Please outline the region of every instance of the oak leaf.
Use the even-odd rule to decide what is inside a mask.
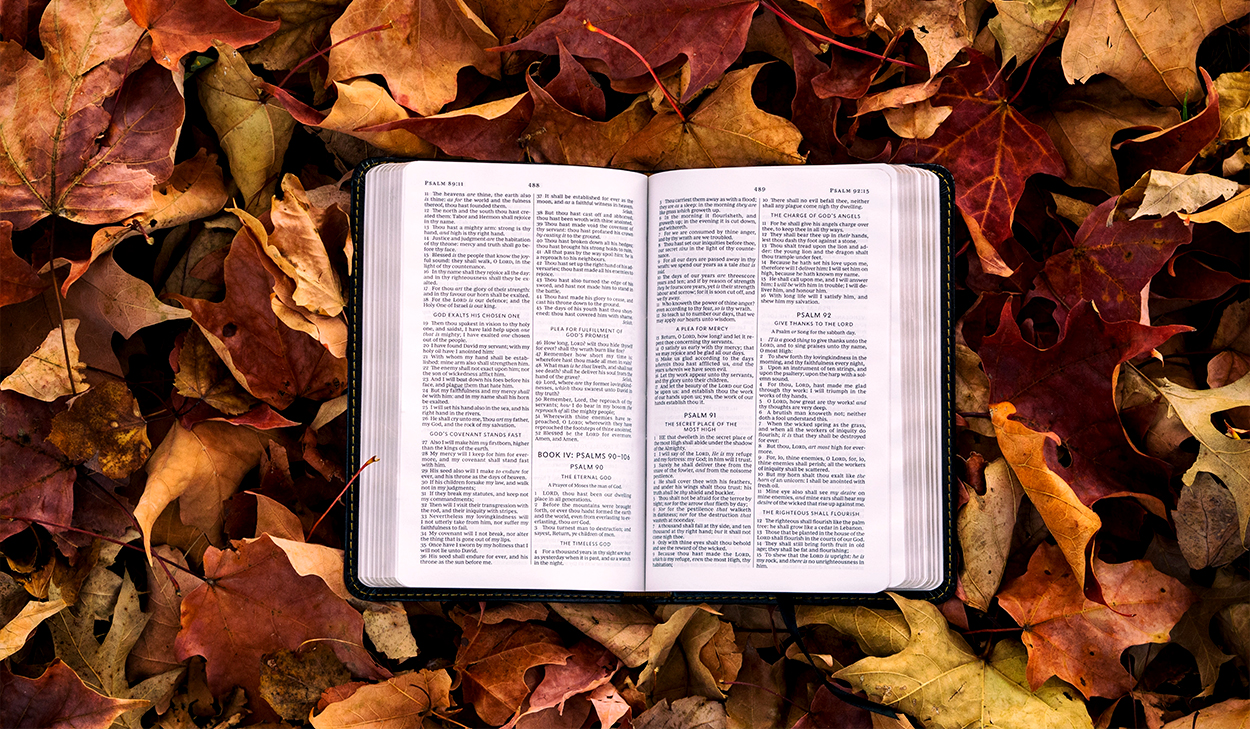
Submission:
[[[1250,375],[1246,375],[1235,383],[1208,390],[1194,390],[1165,381],[1159,385],[1159,391],[1200,444],[1199,456],[1193,465],[1183,476],[1185,485],[1193,485],[1199,472],[1208,472],[1219,478],[1232,494],[1236,504],[1239,535],[1244,542],[1250,522],[1250,440],[1235,439],[1227,436],[1212,424],[1212,415],[1236,407],[1250,406]]]
[[[1036,687],[1055,675],[1077,687],[1087,698],[1094,696],[1119,697],[1133,687],[1133,679],[1120,663],[1120,653],[1129,646],[1148,642],[1167,643],[1170,630],[1193,602],[1193,595],[1178,581],[1156,570],[1148,561],[1140,560],[1111,565],[1095,558],[1090,566],[1101,587],[1105,605],[1086,599],[1081,586],[1061,551],[1044,543],[1033,553],[1027,572],[1014,580],[998,594],[1000,605],[1024,628],[1023,641],[1029,650],[1028,679],[1031,686]]]
[[[94,387],[72,401],[68,410],[57,414],[53,419],[51,432],[48,439],[73,461],[83,463],[94,460],[97,470],[112,479],[124,479],[147,462],[151,449],[146,424],[138,405],[125,383],[111,380]]]
[[[298,575],[283,552],[266,536],[238,545],[237,549],[224,551],[210,547],[204,554],[205,582],[182,599],[182,626],[175,643],[176,656],[182,661],[193,655],[205,656],[208,686],[218,696],[235,686],[243,686],[253,698],[258,696],[262,655],[279,650],[294,650],[306,642],[325,640],[354,675],[370,679],[387,679],[390,674],[375,663],[363,647],[363,621],[359,613],[331,592],[320,577]]]
[[[307,334],[290,328],[275,313],[272,295],[279,284],[289,280],[262,251],[264,228],[248,214],[237,211],[246,224],[235,237],[225,261],[226,298],[219,303],[181,296],[175,297],[191,314],[223,361],[250,394],[278,409],[285,409],[298,397],[328,399],[337,396],[346,387],[346,360],[335,356]]]
[[[431,115],[456,98],[457,76],[462,68],[473,67],[486,76],[499,77],[499,55],[483,50],[497,44],[497,39],[475,14],[460,0],[407,0],[398,3],[387,0],[354,0],[331,28],[331,41],[336,44],[330,52],[328,80],[336,81],[373,74],[383,75],[396,102],[422,115]],[[388,21],[391,27],[375,31],[360,42],[337,44],[349,37]]]
[[[692,0],[677,5],[658,0],[644,0],[618,5],[597,4],[594,0],[571,0],[557,16],[544,22],[521,40],[501,48],[507,51],[530,50],[554,56],[558,54],[560,42],[576,57],[590,61],[590,70],[603,71],[615,82],[646,78],[644,85],[634,91],[646,90],[651,84],[646,66],[626,48],[600,34],[588,31],[583,23],[588,22],[632,45],[652,67],[659,68],[683,56],[690,66],[690,79],[680,99],[683,104],[723,74],[742,52],[758,0]]]
[[[447,670],[423,670],[399,674],[383,682],[360,687],[347,698],[331,703],[319,713],[311,717],[311,723],[317,729],[389,729],[393,727],[422,727],[425,716],[448,709],[451,705],[450,690],[453,682]]]
[[[50,331],[37,349],[23,360],[19,367],[0,382],[0,390],[9,390],[46,402],[50,402],[62,397],[84,391],[88,387],[85,377],[86,365],[80,361],[78,345],[75,340],[79,319],[65,319],[63,324]]]
[[[1010,271],[995,248],[1010,235],[1015,210],[1030,176],[1040,173],[1063,177],[1066,168],[1056,148],[1044,131],[1017,112],[1004,100],[1005,84],[993,63],[987,57],[969,50],[970,63],[952,70],[938,93],[931,98],[934,105],[952,107],[951,114],[931,137],[902,142],[895,157],[896,162],[930,162],[944,165],[951,171],[956,183],[956,203],[968,227],[985,271],[1008,276]]]
[[[1176,528],[1178,542],[1185,559],[1195,571],[1227,564],[1242,554],[1246,550],[1240,538],[1236,513],[1236,504],[1230,492],[1207,472],[1199,472],[1192,483],[1183,487],[1176,509],[1171,512]]]
[[[31,265],[13,252],[12,245],[13,222],[6,220],[0,220],[0,307],[25,301],[39,294],[47,286]]]
[[[113,699],[88,689],[69,667],[59,661],[54,661],[38,679],[30,679],[12,675],[6,663],[0,665],[0,726],[17,727],[39,727],[49,729],[107,729],[122,714],[137,707],[145,707],[147,702]]]
[[[533,623],[508,620],[495,624],[482,624],[470,615],[462,624],[464,635],[455,663],[464,701],[473,705],[479,717],[486,723],[497,726],[509,720],[519,709],[531,691],[525,680],[525,673],[532,667],[554,664],[563,664],[572,653],[561,645],[559,638],[551,629]]]
[[[47,441],[50,431],[51,407],[34,399],[0,390],[0,462],[5,464],[5,476],[0,481],[0,515],[10,519],[0,519],[0,539],[5,539],[25,529],[27,524],[17,520],[25,517],[57,525],[70,525],[73,508],[74,465],[63,457],[58,449]]]
[[[805,159],[797,152],[803,136],[789,120],[760,110],[752,99],[751,89],[763,63],[727,73],[719,86],[708,95],[685,122],[671,110],[661,109],[651,121],[622,147],[612,159],[612,166],[638,170],[654,171],[674,169],[770,164],[801,164]]]
[[[1162,7],[1149,0],[1096,0],[1075,5],[1070,12],[1070,27],[1061,55],[1064,73],[1069,82],[1084,82],[1096,74],[1103,73],[1120,80],[1133,94],[1167,106],[1193,101],[1201,96],[1202,89],[1194,69],[1199,44],[1214,30],[1250,12],[1250,3],[1245,0],[1221,0],[1184,7],[1174,6]]]
[[[126,5],[135,23],[146,30],[152,38],[152,56],[160,65],[172,70],[179,69],[182,57],[188,53],[207,50],[215,40],[236,47],[253,44],[269,36],[278,29],[280,23],[245,16],[231,8],[224,0],[126,0]]]
[[[622,604],[552,603],[548,606],[579,630],[611,651],[629,668],[636,668],[647,661],[650,651],[651,636],[656,624],[655,618],[639,605]]]
[[[1143,289],[1152,277],[1162,269],[1178,246],[1189,243],[1193,234],[1189,227],[1173,216],[1158,220],[1120,220],[1111,215],[1118,199],[1112,198],[1101,204],[1090,213],[1076,234],[1072,247],[1048,258],[1041,276],[1064,309],[1073,309],[1082,301],[1092,302],[1104,322],[1139,321],[1145,303]]]
[[[128,339],[141,329],[164,322],[191,317],[186,310],[164,304],[156,298],[150,285],[145,281],[123,270],[116,262],[111,250],[96,260],[75,283],[73,288],[75,303],[80,310],[87,309],[97,313],[111,329]]]
[[[278,103],[265,97],[262,81],[252,72],[239,52],[225,43],[213,42],[218,54],[217,62],[200,73],[197,86],[200,101],[226,155],[231,174],[243,197],[246,209],[260,211],[266,209],[278,176],[295,124],[289,113]]]
[[[533,161],[557,164],[566,164],[603,167],[607,165],[622,146],[643,128],[654,114],[645,99],[638,98],[626,109],[609,121],[599,122],[564,108],[544,89],[527,76],[530,93],[534,100],[533,114],[522,138]]]
[[[1024,490],[1005,460],[999,458],[985,468],[985,494],[981,495],[971,488],[966,488],[968,500],[958,513],[957,526],[963,559],[958,578],[961,598],[969,606],[987,613],[1000,584],[1012,544],[1012,538]]]
[[[80,223],[97,224],[115,222],[146,206],[154,184],[167,179],[173,168],[173,155],[183,117],[183,98],[170,72],[152,64],[130,67],[131,49],[141,44],[142,31],[132,23],[122,0],[93,0],[83,3],[54,0],[46,9],[39,29],[45,57],[37,59],[13,42],[0,43],[0,66],[7,70],[0,78],[0,177],[0,211],[19,231],[48,215],[57,215]]]
[[[1100,78],[1084,86],[1071,87],[1063,91],[1055,102],[1036,113],[1033,117],[1046,131],[1054,143],[1067,168],[1066,182],[1074,186],[1100,189],[1111,196],[1121,192],[1120,174],[1112,151],[1113,138],[1122,130],[1132,128],[1160,130],[1172,127],[1181,122],[1180,114],[1172,107],[1154,107],[1135,96],[1114,79]]]
[[[838,671],[833,677],[844,679],[873,700],[904,711],[920,720],[925,726],[940,729],[985,726],[1025,729],[1040,727],[1093,728],[1085,707],[1064,682],[1051,680],[1034,692],[1024,685],[1023,647],[1011,640],[997,643],[987,663],[977,656],[960,635],[951,630],[935,605],[891,595],[902,611],[910,631],[909,641],[900,652],[884,657],[867,657]]]

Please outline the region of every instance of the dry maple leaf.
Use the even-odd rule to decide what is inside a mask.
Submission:
[[[148,31],[152,39],[152,56],[158,63],[171,70],[180,68],[180,59],[189,52],[207,50],[215,39],[234,47],[254,44],[278,30],[279,23],[245,16],[234,10],[223,0],[124,0],[135,23]]]
[[[571,0],[559,15],[543,23],[522,39],[501,49],[509,51],[530,50],[557,56],[560,42],[576,57],[590,61],[591,70],[604,71],[613,81],[646,80],[635,91],[645,90],[652,84],[646,66],[623,46],[585,28],[587,21],[630,44],[642,54],[648,64],[657,68],[683,56],[690,65],[690,80],[680,99],[684,103],[723,74],[742,52],[758,0],[695,0],[674,4],[659,0],[635,0],[628,2],[593,0]]]
[[[544,87],[544,91],[559,105],[570,112],[601,121],[606,117],[606,102],[603,90],[581,63],[577,61],[558,38],[560,72]]]
[[[13,252],[12,240],[13,222],[6,220],[0,220],[0,307],[10,304],[25,301],[39,294],[47,286],[31,265]]]
[[[551,603],[549,607],[585,634],[610,650],[629,668],[635,668],[646,662],[650,650],[649,645],[656,622],[650,612],[638,605],[621,604]]]
[[[10,390],[48,403],[62,397],[82,392],[88,388],[85,377],[86,365],[79,360],[79,349],[76,342],[76,333],[80,323],[79,319],[71,318],[49,332],[38,348],[32,353],[10,374],[0,382],[0,390]]]
[[[68,410],[57,414],[53,419],[51,432],[48,439],[72,460],[79,463],[95,460],[100,472],[112,479],[124,479],[147,462],[151,449],[146,424],[138,405],[125,383],[110,380],[92,388],[72,402]]]
[[[456,0],[354,0],[331,28],[331,41],[336,44],[330,54],[328,81],[338,81],[373,74],[384,76],[396,102],[422,115],[435,114],[446,104],[456,98],[457,76],[462,68],[472,66],[486,76],[499,77],[499,55],[483,50],[497,44],[497,38],[465,4]],[[365,36],[369,41],[337,44],[349,37],[384,23],[391,26]]]
[[[146,206],[154,184],[168,178],[173,168],[173,154],[183,116],[183,98],[170,72],[153,64],[127,67],[133,48],[140,43],[142,30],[135,26],[121,0],[93,0],[77,3],[55,0],[45,10],[39,31],[45,57],[36,59],[15,43],[0,43],[0,141],[0,212],[20,230],[48,215],[58,215],[80,223],[95,224],[115,222]]]
[[[532,97],[527,92],[513,96],[429,117],[403,119],[356,130],[363,132],[381,132],[399,129],[407,130],[430,142],[449,155],[487,161],[524,161],[526,152],[518,141],[529,122],[534,106]]]
[[[346,698],[332,702],[309,720],[316,729],[355,729],[361,727],[379,727],[402,726],[421,727],[424,717],[432,713],[449,709],[452,701],[450,694],[452,680],[448,670],[419,670],[400,674],[381,683],[361,686]]]
[[[1057,676],[1078,688],[1087,698],[1092,696],[1119,697],[1133,687],[1133,679],[1120,663],[1120,653],[1130,645],[1167,642],[1170,631],[1193,601],[1193,595],[1178,581],[1159,572],[1145,559],[1111,565],[1095,558],[1091,567],[1101,586],[1105,605],[1088,600],[1061,551],[1044,543],[1033,553],[1027,572],[1011,582],[998,596],[1000,605],[1024,628],[1023,641],[1029,649],[1028,674],[1030,686],[1038,687],[1051,676]]]
[[[40,727],[46,729],[107,729],[122,714],[132,709],[146,707],[148,702],[113,699],[99,694],[87,688],[71,669],[59,661],[54,661],[39,678],[33,679],[12,675],[6,663],[0,665],[0,727]]]
[[[963,560],[959,574],[959,590],[961,599],[969,606],[987,612],[991,602],[998,590],[1009,553],[1021,501],[1025,490],[1003,459],[998,459],[985,468],[985,493],[981,495],[969,488],[968,501],[958,512],[957,525]]]
[[[944,165],[952,172],[956,185],[956,203],[968,227],[985,270],[996,275],[1009,275],[1010,271],[995,248],[1010,235],[1016,207],[1024,191],[1026,179],[1040,173],[1063,178],[1066,166],[1046,132],[1028,120],[1005,101],[1005,84],[993,63],[981,54],[969,50],[970,62],[950,72],[940,91],[932,97],[932,104],[952,107],[951,114],[930,138],[903,141],[895,157],[895,162],[930,162]]]
[[[530,93],[534,100],[534,110],[529,124],[522,136],[532,161],[605,167],[621,147],[644,127],[654,114],[646,100],[639,97],[626,109],[609,121],[599,122],[564,108],[544,89],[527,76]]]
[[[572,653],[561,645],[558,636],[551,629],[529,622],[506,620],[496,624],[482,624],[470,615],[463,622],[464,633],[455,663],[465,702],[472,704],[480,718],[495,727],[509,720],[519,709],[531,690],[525,681],[525,674],[532,667],[553,664],[563,664]]]

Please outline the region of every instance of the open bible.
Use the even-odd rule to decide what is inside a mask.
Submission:
[[[357,232],[349,450],[353,468],[371,457],[349,503],[347,546],[350,585],[370,597],[649,592],[765,598],[776,593],[864,593],[935,590],[950,582],[950,506],[945,490],[950,411],[949,178],[928,168],[878,165],[683,170],[656,174],[578,167],[424,161],[376,162],[359,168],[353,194]]]

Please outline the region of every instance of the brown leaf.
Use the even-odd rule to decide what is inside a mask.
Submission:
[[[969,29],[965,16],[964,3],[951,0],[934,2],[916,3],[905,0],[869,0],[865,4],[865,22],[869,27],[882,30],[889,36],[895,36],[910,30],[927,54],[930,76],[935,76],[963,49],[971,45],[975,29]]]
[[[1227,200],[1238,192],[1239,186],[1233,181],[1207,174],[1186,175],[1151,169],[1132,189],[1143,188],[1141,204],[1131,218],[1136,219],[1145,215],[1166,216],[1175,212],[1190,213],[1220,198]],[[1126,192],[1125,197],[1129,197],[1130,193]]]
[[[231,8],[224,0],[126,0],[126,5],[135,23],[148,31],[153,40],[152,55],[157,62],[171,70],[180,69],[180,60],[187,53],[206,50],[216,40],[234,47],[253,44],[272,34],[279,27],[279,23],[244,16]]]
[[[420,652],[412,632],[405,609],[398,603],[369,603],[363,614],[366,634],[378,652],[395,661],[402,661],[418,656]]]
[[[854,638],[862,651],[873,656],[884,656],[899,652],[907,645],[910,635],[907,621],[899,610],[873,609],[860,606],[803,606],[796,609],[797,627],[818,624],[826,624],[843,634]]]
[[[337,97],[331,111],[318,124],[321,128],[339,131],[355,136],[387,152],[408,157],[422,157],[433,156],[434,148],[430,143],[403,129],[384,132],[366,132],[356,131],[362,128],[410,118],[409,112],[398,104],[382,87],[365,79],[353,79],[345,83],[335,82]]]
[[[1206,106],[1201,112],[1174,126],[1114,144],[1114,148],[1122,153],[1124,162],[1122,173],[1127,179],[1138,179],[1153,168],[1171,172],[1184,173],[1204,149],[1217,138],[1220,125],[1218,94],[1205,70],[1202,70],[1202,77],[1207,89]],[[1245,0],[1249,9],[1250,0]]]
[[[1028,674],[1029,684],[1036,688],[1052,675],[1060,677],[1079,689],[1087,698],[1094,696],[1118,697],[1134,686],[1132,678],[1120,663],[1120,653],[1130,645],[1167,642],[1169,632],[1195,598],[1179,581],[1155,570],[1145,559],[1112,565],[1095,558],[1091,565],[1107,604],[1094,603],[1085,597],[1080,583],[1060,550],[1043,543],[1034,553],[1026,573],[1012,581],[998,596],[1000,605],[1024,628],[1023,641],[1029,649]]]
[[[625,604],[553,603],[549,606],[575,627],[611,651],[629,668],[636,668],[648,660],[651,636],[656,624],[655,618],[641,606]]]
[[[672,111],[663,109],[639,132],[620,149],[612,160],[612,166],[645,171],[692,168],[771,164],[801,164],[804,158],[797,151],[802,138],[798,130],[789,120],[766,113],[756,107],[751,95],[751,88],[763,64],[758,64],[727,73],[716,89],[707,96],[685,123]]]
[[[987,26],[993,34],[1001,50],[1003,66],[1015,58],[1018,67],[1040,52],[1045,45],[1066,35],[1068,20],[1065,16],[1062,27],[1053,27],[1058,23],[1066,5],[1066,0],[993,0],[998,14],[989,20]]]
[[[508,620],[492,625],[483,625],[469,617],[464,624],[464,636],[454,664],[460,679],[464,701],[473,705],[483,722],[496,726],[503,724],[519,710],[530,689],[525,680],[525,674],[532,667],[553,664],[563,664],[572,653],[563,647],[554,631],[533,623]]]
[[[0,212],[20,231],[49,214],[88,224],[112,223],[146,207],[153,185],[168,178],[173,168],[173,154],[183,116],[183,99],[171,73],[154,65],[127,67],[132,49],[141,44],[142,31],[132,23],[122,0],[92,0],[83,4],[54,0],[45,11],[39,30],[45,57],[37,60],[15,43],[0,44],[0,66],[8,71],[0,78],[0,179]]]
[[[599,122],[561,107],[547,91],[537,85],[530,76],[526,76],[530,92],[534,100],[534,112],[522,138],[533,161],[551,163],[602,167],[607,165],[622,146],[643,128],[654,114],[645,99],[638,98],[625,110],[609,121]]]
[[[528,125],[533,109],[533,98],[526,93],[433,116],[400,120],[366,128],[368,132],[406,129],[435,145],[446,154],[480,160],[499,161],[524,161],[524,150],[519,141],[522,133]]]
[[[608,685],[619,664],[609,651],[591,641],[583,640],[572,646],[570,657],[562,664],[552,665],[544,669],[544,677],[530,696],[527,710],[516,719],[523,725],[528,721],[535,721],[541,718],[534,714],[553,708],[562,713],[566,708],[566,702],[576,696],[588,693],[602,686]]]
[[[1237,195],[1230,200],[1198,213],[1179,216],[1188,223],[1204,223],[1217,222],[1237,233],[1250,233],[1250,190],[1246,190]]]
[[[68,411],[58,413],[54,418],[48,440],[59,448],[71,460],[82,464],[95,458],[100,472],[112,479],[124,479],[146,462],[151,451],[151,444],[148,440],[146,422],[126,383],[110,380],[94,387],[72,402]]]
[[[251,409],[259,402],[242,387],[216,353],[205,336],[198,327],[194,327],[185,334],[180,345],[175,349],[176,361],[172,362],[175,374],[174,383],[176,392],[185,397],[201,399],[209,405],[227,415],[239,415]]]
[[[151,534],[152,526],[168,505],[176,499],[181,499],[182,518],[210,535],[220,534],[222,502],[236,491],[244,475],[258,464],[263,450],[263,439],[254,429],[212,421],[200,423],[190,430],[176,423],[147,462],[148,479],[144,492],[133,513],[144,534],[145,545],[150,555],[152,545]]]
[[[73,289],[78,307],[96,312],[113,329],[129,340],[139,329],[167,321],[189,318],[190,314],[186,310],[164,304],[156,298],[150,285],[144,281],[126,272],[116,263],[111,250],[93,263],[81,278],[76,281]]]
[[[318,223],[324,212],[313,208],[298,178],[288,173],[282,180],[283,199],[274,199],[270,213],[273,229],[261,243],[264,251],[274,263],[296,283],[291,297],[296,304],[314,313],[334,317],[344,309],[342,287],[330,260],[326,245],[322,240]]]
[[[637,92],[651,86],[647,69],[629,50],[599,34],[588,31],[583,25],[587,21],[635,47],[652,67],[658,68],[683,56],[690,65],[690,80],[680,100],[684,103],[723,74],[743,50],[753,14],[758,5],[758,0],[690,0],[675,6],[659,0],[636,0],[628,5],[602,6],[590,0],[571,0],[559,15],[545,22],[524,38],[500,50],[530,50],[557,56],[560,42],[577,58],[592,60],[591,70],[603,70],[614,81],[649,78]]]
[[[0,481],[0,515],[16,519],[26,517],[69,526],[73,508],[72,503],[75,472],[73,464],[64,459],[59,450],[46,440],[50,432],[51,408],[46,404],[24,396],[0,391],[0,462],[5,464],[5,476]],[[27,526],[21,521],[0,520],[0,540],[24,530]]]
[[[526,35],[539,24],[557,14],[565,4],[565,0],[466,0],[466,3],[472,10],[502,42],[511,42]]]
[[[161,565],[150,561],[147,565],[147,604],[150,617],[126,659],[127,676],[133,681],[138,681],[183,667],[182,663],[174,658],[174,643],[181,626],[181,606],[183,597],[203,584],[199,577],[171,566],[166,567],[177,584],[177,588]],[[163,544],[152,548],[154,554],[187,568],[187,561],[178,550]]]
[[[146,702],[111,699],[88,689],[69,667],[59,661],[54,661],[38,679],[30,679],[13,675],[9,670],[7,663],[0,665],[0,726],[20,727],[40,727],[48,729],[107,729],[120,715],[133,708],[146,706]]]
[[[0,629],[0,660],[7,658],[25,646],[31,635],[40,624],[68,606],[62,598],[45,601],[32,601],[26,604],[17,615]]]
[[[262,89],[262,81],[252,72],[239,52],[225,43],[215,42],[214,46],[218,53],[218,61],[201,73],[197,84],[200,101],[227,157],[231,175],[241,191],[247,210],[262,211],[268,207],[295,124],[289,113],[278,103],[266,99]]]
[[[1183,8],[1179,6],[1162,7],[1149,0],[1095,0],[1075,5],[1069,13],[1070,29],[1062,50],[1063,69],[1068,81],[1084,82],[1096,74],[1103,73],[1119,80],[1134,94],[1166,106],[1195,101],[1203,93],[1195,71],[1195,58],[1200,44],[1212,31],[1250,12],[1250,3],[1245,0],[1221,0]]]
[[[13,223],[8,220],[0,220],[0,307],[10,304],[25,301],[39,294],[46,285],[31,265],[12,251],[12,240]]]
[[[1220,115],[1221,125],[1218,137],[1220,141],[1233,141],[1250,136],[1250,72],[1242,71],[1225,73],[1216,78],[1213,85],[1220,97]]]
[[[209,688],[218,696],[235,686],[243,686],[251,697],[258,696],[262,655],[279,650],[294,650],[307,641],[326,641],[353,674],[374,680],[388,678],[390,674],[376,664],[363,648],[363,622],[360,614],[331,592],[319,577],[298,575],[282,552],[267,536],[238,545],[238,549],[222,551],[210,547],[205,554],[205,583],[182,599],[182,628],[175,643],[176,655],[182,661],[193,655],[205,656]]]
[[[754,647],[748,646],[742,654],[742,666],[737,678],[737,684],[730,688],[725,706],[728,729],[770,729],[781,725],[786,709],[785,699],[786,683],[784,677],[784,657],[771,664],[761,659]]]
[[[897,109],[886,109],[884,116],[891,130],[900,137],[910,139],[928,139],[952,112],[952,107],[940,106],[934,107],[928,99]]]
[[[315,729],[390,729],[394,727],[421,727],[424,718],[433,712],[444,711],[451,706],[450,692],[452,680],[447,670],[422,670],[400,674],[382,683],[363,686],[343,700],[333,702],[320,713],[310,719]]]
[[[1169,722],[1161,729],[1245,729],[1250,726],[1250,699],[1230,699],[1225,701],[1199,710],[1193,713]]]
[[[633,729],[727,729],[727,720],[724,704],[699,696],[691,696],[673,701],[670,707],[668,699],[662,699],[632,721]]]
[[[559,49],[560,70],[554,79],[543,88],[547,94],[559,105],[570,112],[596,120],[603,120],[606,115],[606,103],[603,91],[584,66],[575,59],[562,42],[557,39],[557,45]]]
[[[259,63],[267,70],[290,69],[325,46],[325,42],[332,24],[347,6],[350,0],[264,0],[248,12],[249,16],[260,19],[281,21],[280,27],[256,46],[243,53],[250,63]],[[243,44],[230,43],[236,47]]]
[[[385,78],[396,102],[424,116],[437,113],[444,105],[456,98],[456,79],[460,69],[472,66],[486,76],[499,77],[499,55],[482,50],[497,45],[497,39],[464,4],[442,0],[406,0],[399,2],[384,0],[354,0],[331,28],[331,41],[336,44],[348,37],[389,21],[393,26],[367,35],[368,41],[336,45],[330,53],[329,80],[337,81],[378,73]]]
[[[1171,127],[1181,122],[1179,113],[1172,107],[1153,107],[1135,96],[1114,79],[1100,78],[1089,84],[1065,89],[1054,104],[1048,105],[1033,117],[1048,132],[1067,168],[1066,182],[1074,186],[1100,189],[1111,196],[1121,192],[1120,177],[1111,146],[1113,139],[1119,131],[1130,128],[1144,128],[1158,130]]]
[[[1221,566],[1230,562],[1245,551],[1239,535],[1235,501],[1229,491],[1208,473],[1202,472],[1197,474],[1192,483],[1183,487],[1176,509],[1171,512],[1175,523],[1178,542],[1187,562],[1195,570]]]
[[[278,650],[261,657],[259,688],[261,697],[283,718],[293,722],[307,719],[324,691],[331,687],[350,681],[350,673],[326,643],[312,643],[295,650]]]
[[[1005,460],[1000,458],[985,468],[985,494],[981,495],[968,488],[968,502],[958,511],[957,526],[963,559],[959,574],[960,596],[970,607],[987,612],[1000,584],[1012,544],[1012,537],[1024,490]]]
[[[0,390],[10,390],[46,402],[50,402],[64,396],[83,392],[88,386],[85,379],[86,365],[79,360],[79,351],[75,340],[79,319],[66,319],[62,325],[49,332],[37,350],[26,357],[16,370],[0,382]]]

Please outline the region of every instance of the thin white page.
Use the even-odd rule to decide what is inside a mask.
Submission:
[[[399,582],[413,588],[615,590],[641,590],[644,531],[645,253],[646,177],[617,170],[519,165],[417,162],[405,167],[403,185],[407,196],[404,235],[403,294],[395,303],[402,319],[403,361],[400,426],[401,447],[396,549]]]
[[[649,280],[648,534],[647,589],[652,591],[873,592],[887,588],[890,569],[890,254],[893,171],[884,165],[700,170],[665,173],[651,177]]]

